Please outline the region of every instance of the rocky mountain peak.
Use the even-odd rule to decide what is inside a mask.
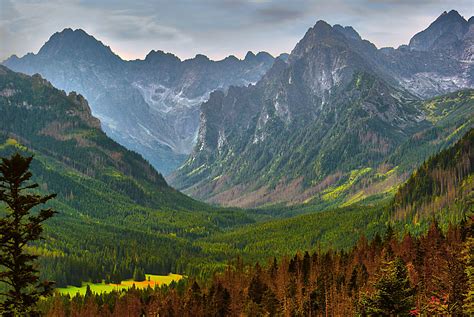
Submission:
[[[141,154],[159,170],[168,173],[184,160],[196,141],[200,114],[199,105],[209,98],[209,93],[217,89],[227,89],[230,85],[243,86],[258,82],[273,63],[273,59],[267,52],[254,55],[254,62],[241,61],[233,55],[220,61],[213,61],[203,55],[181,61],[177,56],[158,50],[151,50],[144,60],[123,61],[106,46],[82,30],[66,29],[53,35],[38,54],[29,54],[19,58],[13,57],[3,63],[10,68],[26,74],[40,73],[57,87],[66,91],[77,91],[89,99],[93,114],[99,118],[106,133],[119,143]]]
[[[145,61],[156,63],[169,63],[178,62],[178,64],[181,60],[175,55],[171,53],[165,53],[164,51],[160,50],[151,50],[147,55],[145,58]]]
[[[454,10],[448,11],[450,12],[444,11],[434,22],[434,23],[438,23],[448,21],[456,21],[465,22],[465,19],[460,15],[458,11]]]
[[[226,57],[222,60],[222,62],[233,63],[231,64],[238,63],[240,61],[235,55],[230,55]]]
[[[341,33],[349,39],[362,40],[361,36],[350,26],[346,26],[344,27],[338,24],[337,24],[333,26],[334,29]]]
[[[308,30],[303,38],[300,42],[306,42],[310,40],[313,41],[318,41],[334,36],[335,33],[332,27],[326,22],[322,20],[319,20],[313,27]]]
[[[74,30],[70,28],[67,28],[62,31],[54,33],[46,43],[42,47],[38,53],[39,56],[44,56],[50,58],[65,58],[69,59],[73,56],[81,59],[86,58],[94,58],[99,59],[108,58],[121,59],[117,55],[113,53],[110,47],[106,46],[101,42],[81,29]]]
[[[456,10],[450,10],[452,11],[442,13],[434,22],[430,24],[428,28],[416,34],[410,41],[409,46],[411,50],[422,51],[430,51],[451,49],[454,46],[460,46],[456,43],[463,38],[464,34],[468,31],[469,24]]]
[[[326,22],[320,19],[313,27],[308,30],[302,39],[298,43],[293,50],[290,55],[290,61],[297,59],[313,49],[315,47],[322,43],[326,43],[330,46],[335,46],[336,43],[343,43],[347,42],[347,36],[343,33],[353,34],[350,30],[346,30],[341,27],[344,31],[342,32],[336,27],[334,28]]]
[[[201,54],[197,54],[192,60],[196,62],[208,62],[211,60],[205,55]]]
[[[246,54],[245,58],[243,59],[247,61],[248,61],[252,60],[256,58],[256,56],[252,51],[248,51]]]
[[[270,54],[264,51],[260,51],[262,52],[257,53],[256,57],[257,61],[262,62],[270,62],[274,60],[274,57]]]

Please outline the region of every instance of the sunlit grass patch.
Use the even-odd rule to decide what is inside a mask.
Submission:
[[[175,281],[177,282],[183,278],[183,276],[178,274],[158,275],[146,274],[146,281],[139,282],[132,280],[128,280],[124,281],[120,284],[105,284],[104,282],[100,283],[83,283],[82,287],[69,286],[65,288],[57,288],[57,291],[63,294],[68,294],[72,297],[78,293],[81,295],[85,295],[88,285],[93,293],[108,293],[108,292],[124,290],[131,288],[134,284],[136,288],[144,289],[150,286],[152,289],[156,286],[167,285]]]

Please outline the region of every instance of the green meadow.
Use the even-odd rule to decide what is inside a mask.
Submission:
[[[86,294],[87,287],[88,285],[93,293],[108,293],[108,292],[124,290],[131,288],[134,284],[136,288],[144,289],[150,286],[152,289],[156,286],[168,285],[174,281],[178,281],[184,277],[178,274],[160,275],[156,275],[146,274],[146,280],[141,282],[130,280],[122,281],[121,284],[105,284],[104,282],[100,283],[83,283],[82,287],[69,286],[64,288],[57,288],[56,290],[60,293],[66,295],[74,296],[78,293],[82,295]]]

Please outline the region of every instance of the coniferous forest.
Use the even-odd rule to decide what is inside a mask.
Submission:
[[[178,5],[172,1],[157,13],[150,3],[63,2],[59,5],[20,0],[0,5],[0,89],[0,315],[8,317],[151,316],[474,316],[474,19],[455,10],[431,16],[442,4],[428,1],[423,6],[394,2],[382,4],[357,0],[338,8],[338,3],[298,1],[290,5],[279,1],[197,1]],[[37,45],[18,23],[27,20],[42,38],[51,26],[60,28],[34,53],[14,54]],[[307,26],[307,18],[327,11],[338,21],[349,21],[374,38],[374,44],[353,28],[320,20]],[[143,58],[135,54],[157,43],[161,45],[187,45],[174,48],[188,59],[154,48]],[[221,58],[231,47],[239,52],[257,43],[273,50]],[[386,23],[399,25],[398,32],[410,41],[395,48],[382,45],[396,39]],[[104,43],[84,30],[63,25],[68,19],[104,38]],[[472,15],[472,6],[458,0],[459,8]],[[419,22],[433,19],[421,32]],[[210,57],[194,52],[199,48],[210,53]],[[121,48],[114,52],[106,40]]]
[[[416,316],[421,315],[458,316],[474,314],[473,282],[474,258],[474,219],[469,219],[458,225],[452,226],[444,234],[436,222],[432,222],[427,233],[417,238],[409,234],[401,235],[389,227],[383,235],[377,235],[370,241],[362,235],[354,247],[347,251],[301,252],[292,256],[247,266],[238,258],[222,272],[205,281],[191,280],[160,288],[140,290],[132,289],[124,293],[115,292],[101,295],[88,294],[74,297],[54,296],[41,304],[47,316],[141,316],[254,316],[348,316],[352,315],[371,316]]]

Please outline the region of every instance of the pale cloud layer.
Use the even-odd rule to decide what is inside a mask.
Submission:
[[[200,53],[217,60],[232,54],[242,58],[248,50],[267,51],[275,55],[290,51],[309,28],[321,19],[331,24],[351,25],[364,37],[380,47],[405,45],[413,35],[425,28],[444,11],[455,9],[467,19],[474,14],[473,0],[448,1],[444,0],[335,0],[328,1],[306,0],[160,0],[153,1],[93,0],[0,0],[0,61],[13,54],[21,56],[29,52],[36,52],[52,34],[65,28],[81,28],[111,47],[113,51],[125,59],[143,58],[151,49],[171,52],[182,58],[188,58]]]

